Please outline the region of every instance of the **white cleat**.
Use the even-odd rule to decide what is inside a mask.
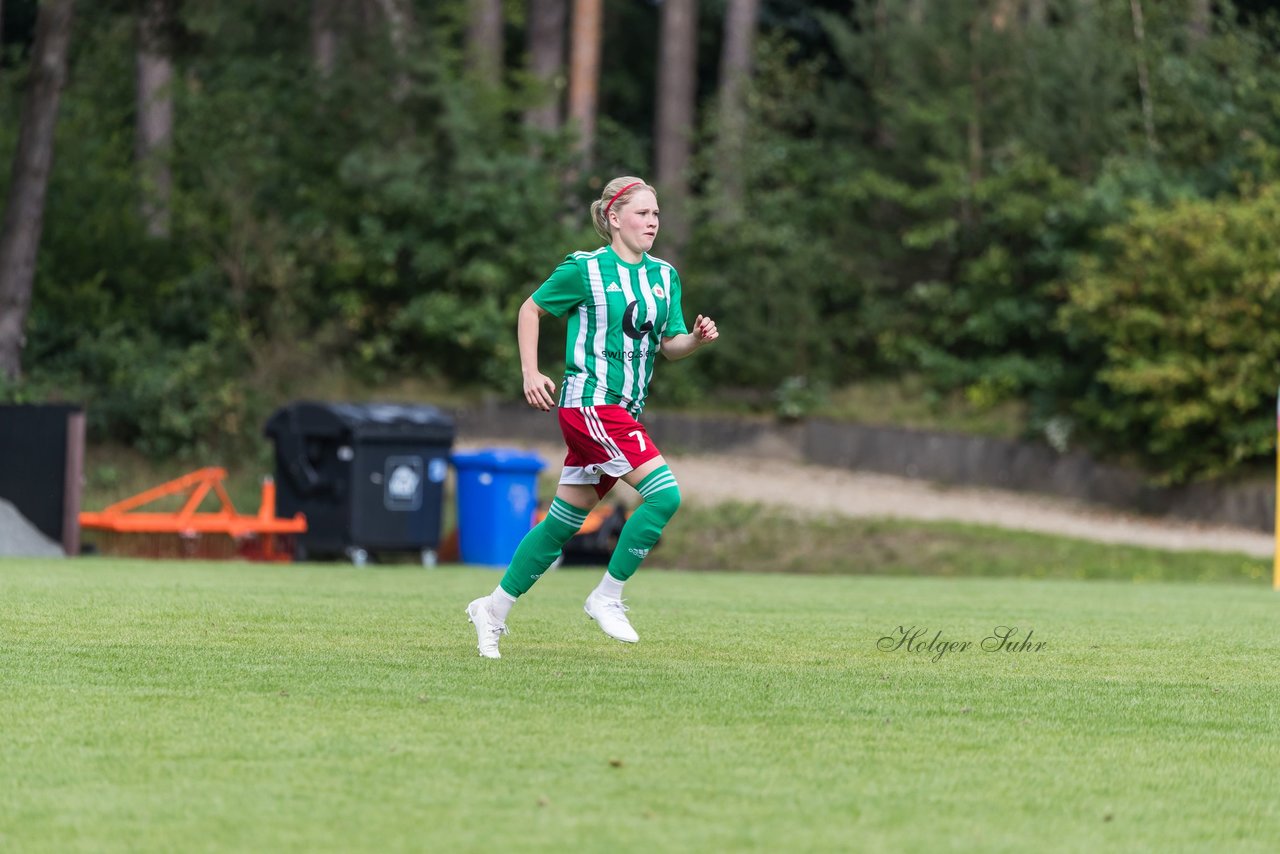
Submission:
[[[593,592],[587,599],[584,606],[585,612],[596,621],[605,634],[619,641],[630,643],[638,642],[639,638],[625,614],[628,609],[620,599],[614,599],[598,595]]]
[[[477,631],[479,655],[492,659],[497,659],[501,658],[498,646],[500,636],[508,633],[506,626],[494,618],[489,609],[489,597],[485,596],[473,601],[468,605],[466,612],[471,623],[473,623]]]

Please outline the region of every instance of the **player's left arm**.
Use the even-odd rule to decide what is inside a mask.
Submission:
[[[701,347],[714,341],[718,338],[718,331],[715,322],[711,317],[699,314],[694,322],[692,331],[685,333],[663,338],[661,351],[668,359],[675,360],[683,358],[691,354]]]

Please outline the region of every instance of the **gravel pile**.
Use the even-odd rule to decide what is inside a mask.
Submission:
[[[0,556],[21,557],[65,557],[62,547],[48,538],[34,526],[7,500],[0,499]]]

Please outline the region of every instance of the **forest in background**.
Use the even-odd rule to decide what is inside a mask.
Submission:
[[[265,416],[320,366],[338,365],[373,385],[403,374],[518,398],[515,309],[567,252],[598,245],[585,211],[609,177],[638,173],[658,184],[665,217],[655,254],[678,261],[690,311],[716,316],[722,341],[654,381],[655,406],[745,397],[801,415],[823,392],[860,379],[910,379],[936,394],[960,393],[975,407],[1023,403],[1026,435],[1144,466],[1157,481],[1178,482],[1245,472],[1273,454],[1280,339],[1280,32],[1265,3],[1129,0],[822,0],[529,0],[255,0],[0,0],[0,197],[7,201],[0,251],[0,396],[11,401],[69,400],[86,404],[92,438],[122,442],[159,456],[257,440]],[[35,181],[22,140],[37,100],[53,92],[57,121],[36,247],[21,207]],[[59,24],[64,28],[64,77],[48,62]],[[547,328],[548,367],[561,340]]]

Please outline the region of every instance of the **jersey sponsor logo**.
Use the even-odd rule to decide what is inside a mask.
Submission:
[[[607,293],[614,292],[621,292],[620,286],[615,282],[611,282],[606,289],[605,289]]]
[[[633,300],[625,309],[622,320],[623,331],[629,337],[636,340],[642,339],[655,328],[653,320],[647,320],[637,326],[636,322],[643,308],[639,300]]]
[[[623,361],[631,361],[644,360],[649,358],[651,352],[647,347],[642,349],[630,351],[605,349],[600,351],[600,354],[607,359]]]

